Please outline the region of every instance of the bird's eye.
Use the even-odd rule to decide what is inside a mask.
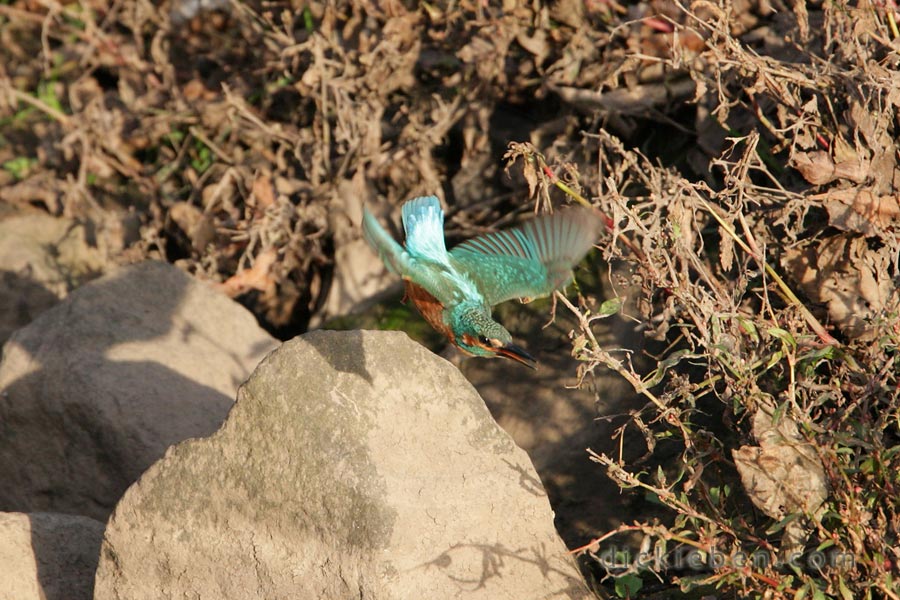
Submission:
[[[498,339],[494,338],[490,338],[483,336],[479,336],[479,342],[486,347],[499,348],[503,346],[503,343]]]

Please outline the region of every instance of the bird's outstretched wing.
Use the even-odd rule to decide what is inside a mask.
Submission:
[[[404,204],[402,211],[404,227],[407,235],[405,248],[395,241],[368,209],[364,208],[362,228],[365,239],[378,253],[388,270],[420,286],[446,306],[458,302],[467,295],[477,297],[478,291],[473,282],[458,277],[451,267],[444,240],[443,227],[443,213],[435,196],[414,199]]]
[[[405,203],[402,208],[402,217],[406,238],[405,245],[408,252],[417,258],[422,258],[444,265],[448,265],[448,254],[445,243],[443,226],[444,220],[444,214],[437,197],[433,196],[415,198]]]
[[[450,251],[451,261],[456,269],[465,272],[476,284],[490,306],[514,298],[536,298],[545,296],[569,282],[572,269],[592,247],[599,233],[602,221],[593,213],[585,209],[569,209],[550,215],[540,216],[516,228],[484,235],[465,241]]]

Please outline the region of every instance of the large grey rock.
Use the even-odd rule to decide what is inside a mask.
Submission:
[[[123,491],[172,444],[190,437],[207,435],[222,425],[237,388],[267,352],[277,345],[245,309],[166,263],[147,262],[103,278],[76,290],[64,301],[13,335],[4,348],[0,375],[0,510],[68,512],[105,520]]]
[[[87,600],[93,596],[94,579],[104,527],[102,523],[86,517],[48,513],[0,513],[0,598],[12,600]]]
[[[291,340],[266,358],[238,393],[238,400],[222,428],[208,439],[187,441],[170,449],[123,497],[109,521],[100,558],[95,596],[99,600],[171,597],[210,598],[396,599],[427,598],[541,599],[590,597],[553,527],[550,506],[528,458],[494,422],[477,393],[456,369],[398,332],[321,332]]]
[[[12,332],[27,324],[39,314],[53,306],[77,286],[101,275],[106,268],[102,253],[88,244],[85,227],[70,219],[58,218],[42,213],[27,213],[0,220],[0,345],[8,339]]]

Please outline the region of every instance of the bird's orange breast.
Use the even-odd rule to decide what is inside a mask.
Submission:
[[[450,326],[445,323],[443,319],[443,314],[444,308],[443,304],[427,291],[420,286],[407,279],[404,280],[407,298],[411,300],[425,320],[437,331],[446,336],[451,343],[455,344],[455,336]]]

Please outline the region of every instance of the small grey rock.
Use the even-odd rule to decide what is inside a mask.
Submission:
[[[168,264],[148,262],[119,271],[75,290],[68,298],[13,335],[4,348],[0,374],[0,510],[68,512],[105,520],[124,490],[171,445],[187,438],[211,434],[220,426],[231,407],[236,389],[277,342],[260,328],[249,311]]]

